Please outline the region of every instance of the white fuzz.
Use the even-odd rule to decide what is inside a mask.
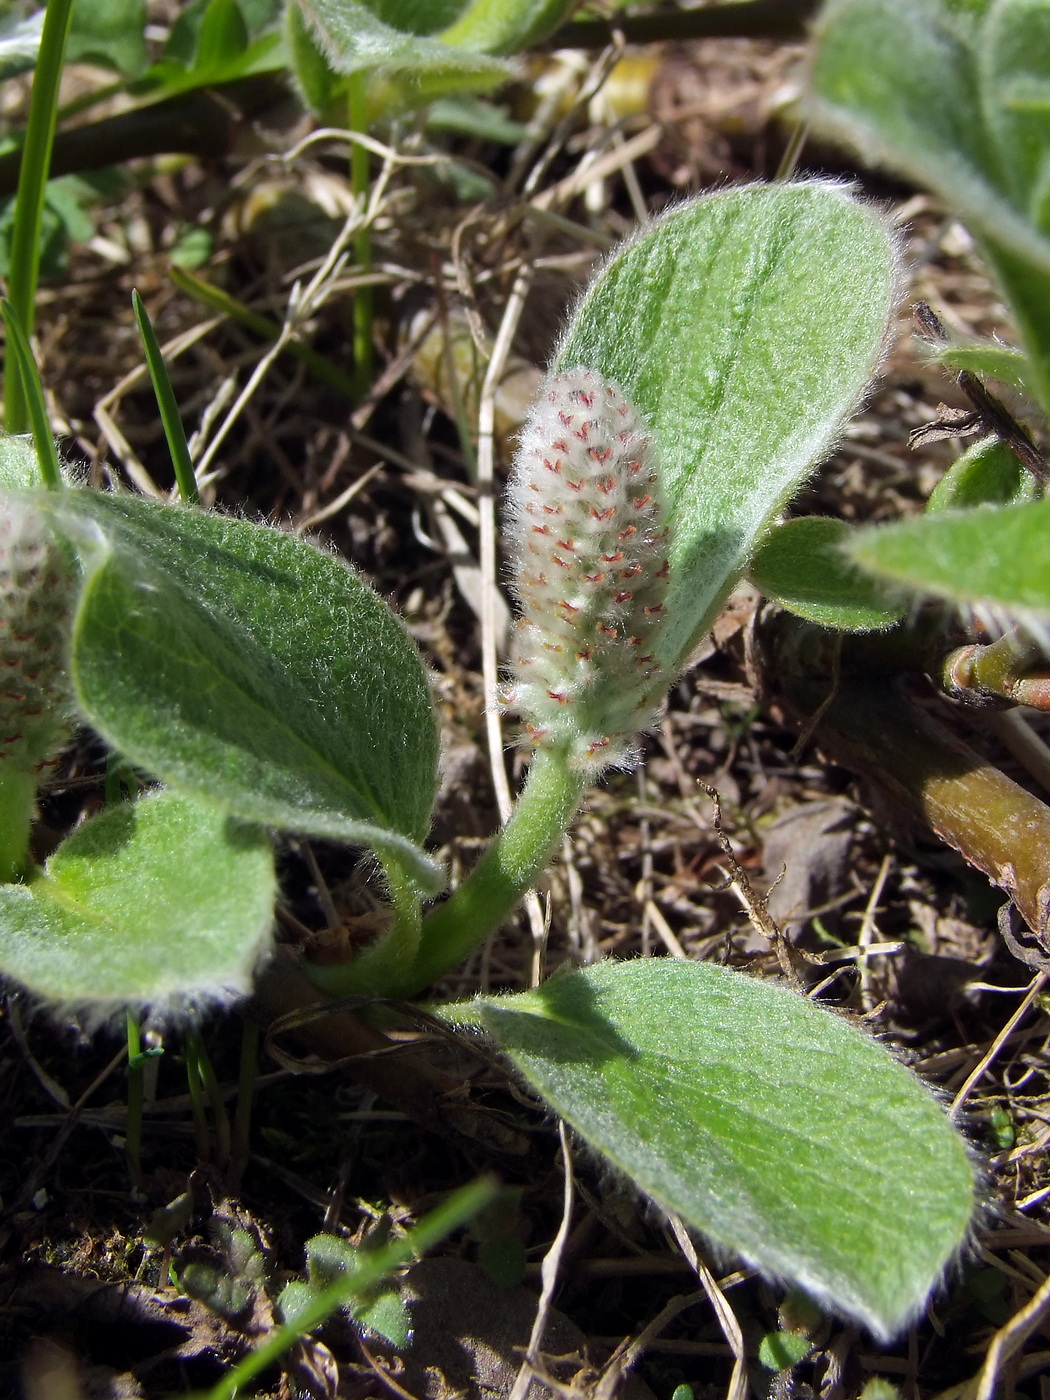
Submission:
[[[587,772],[630,760],[632,741],[653,719],[666,691],[667,679],[655,655],[655,643],[666,621],[669,528],[665,521],[655,452],[642,418],[615,385],[594,371],[579,367],[548,380],[525,425],[509,485],[507,531],[514,567],[513,587],[521,608],[512,663],[515,678],[507,698],[537,746],[567,748],[572,766]]]
[[[64,740],[68,731],[69,700],[66,649],[74,586],[73,575],[40,510],[16,498],[0,496],[0,765],[29,772],[44,766]]]

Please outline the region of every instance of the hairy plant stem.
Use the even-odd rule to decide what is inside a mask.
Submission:
[[[497,834],[479,863],[451,897],[423,920],[421,941],[410,981],[399,987],[395,995],[410,996],[422,991],[444,973],[457,965],[502,923],[541,874],[551,854],[575,814],[588,783],[587,777],[569,768],[565,750],[538,750],[507,825]]]
[[[8,279],[9,296],[17,319],[28,339],[33,333],[41,251],[41,233],[44,201],[57,120],[58,94],[72,15],[73,0],[52,0],[46,7],[38,60],[31,93],[28,121],[16,199]],[[10,434],[25,432],[29,426],[26,392],[20,374],[8,372],[4,381],[4,428]]]
[[[399,996],[402,983],[411,979],[420,944],[422,921],[422,898],[419,888],[393,856],[388,852],[379,854],[384,870],[394,921],[392,928],[347,964],[309,967],[310,975],[318,986],[333,995]]]

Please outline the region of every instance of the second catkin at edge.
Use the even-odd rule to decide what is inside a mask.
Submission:
[[[669,535],[655,449],[643,420],[616,385],[589,368],[575,368],[548,380],[524,427],[509,484],[507,534],[514,570],[512,585],[520,606],[507,702],[522,718],[528,735],[538,747],[566,748],[571,767],[586,773],[633,762],[635,737],[652,722],[670,681],[656,658],[656,641],[666,621]]]

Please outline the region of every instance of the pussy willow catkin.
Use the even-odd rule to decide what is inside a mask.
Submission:
[[[13,769],[30,772],[44,766],[67,736],[70,701],[66,651],[74,587],[73,575],[40,510],[15,498],[0,495],[0,772]]]
[[[669,527],[666,522],[654,449],[642,418],[615,385],[593,370],[577,368],[548,380],[524,427],[509,486],[508,535],[514,566],[513,586],[521,608],[512,660],[513,681],[507,696],[537,747],[564,748],[573,768],[593,771],[631,761],[633,739],[652,721],[668,682],[656,656],[656,642],[666,620]]]

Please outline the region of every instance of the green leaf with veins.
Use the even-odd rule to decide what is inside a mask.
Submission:
[[[791,991],[715,965],[642,958],[559,975],[534,991],[442,1007],[438,1014],[453,1023],[485,1028],[550,1107],[660,1205],[767,1272],[792,1280],[820,1302],[862,1322],[885,1341],[913,1318],[964,1239],[975,1204],[974,1172],[966,1146],[929,1090],[872,1038]]]
[[[1050,553],[1045,545],[1050,533],[1050,499],[1017,504],[946,510],[890,524],[858,530],[850,539],[849,552],[856,563],[886,583],[910,591],[943,598],[959,606],[982,605],[1023,615],[1050,613]]]
[[[745,566],[758,538],[831,447],[880,362],[895,296],[897,258],[894,237],[883,222],[838,184],[809,182],[749,186],[706,196],[671,213],[614,255],[581,302],[556,357],[555,371],[583,365],[614,381],[646,419],[655,447],[673,533],[670,550],[669,622],[656,649],[670,672],[678,670]]]
[[[197,509],[77,489],[39,498],[40,505],[79,552],[87,578],[74,623],[71,665],[78,703],[87,720],[119,751],[172,786],[217,801],[244,819],[372,847],[397,858],[425,889],[440,888],[442,873],[420,849],[436,790],[438,745],[436,722],[421,658],[397,619],[369,586],[334,557],[285,532]]]
[[[112,1006],[247,992],[253,967],[270,934],[276,885],[270,844],[261,828],[240,822],[214,805],[171,792],[153,791],[135,802],[118,805],[83,823],[50,857],[43,872],[28,885],[0,885],[0,970],[47,998]]]
[[[1044,0],[999,0],[966,8],[942,0],[830,0],[820,15],[812,59],[812,85],[817,119],[848,137],[865,157],[899,170],[938,193],[976,235],[1010,302],[1030,361],[1026,377],[1044,409],[1050,410],[1050,31],[1050,9]]]
[[[844,521],[819,517],[801,517],[774,528],[762,539],[748,566],[748,576],[763,593],[797,615],[824,626],[853,631],[866,631],[891,627],[900,619],[904,609],[888,600],[875,582],[847,559],[842,548],[853,528]]]

